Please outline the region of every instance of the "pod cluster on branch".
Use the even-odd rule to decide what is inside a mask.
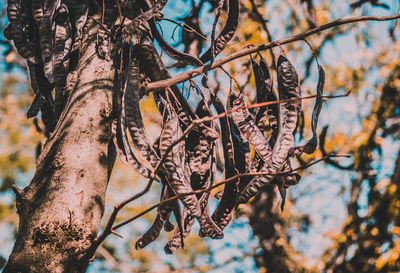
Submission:
[[[202,98],[194,110],[177,86],[173,85],[160,92],[153,93],[154,100],[163,121],[160,135],[152,144],[147,134],[140,105],[143,94],[141,88],[142,80],[153,81],[164,80],[171,77],[153,43],[156,39],[163,51],[182,64],[198,66],[213,60],[233,37],[237,28],[239,13],[239,0],[219,1],[216,10],[217,15],[213,28],[211,46],[202,56],[192,55],[191,51],[179,52],[164,41],[156,26],[156,21],[162,18],[161,11],[167,0],[157,1],[152,6],[147,0],[136,1],[143,12],[134,17],[118,18],[114,22],[117,28],[109,28],[104,21],[104,6],[96,37],[96,53],[101,61],[116,63],[117,114],[112,124],[113,141],[119,156],[123,162],[130,165],[139,174],[148,179],[160,182],[161,186],[160,206],[153,224],[136,242],[135,249],[141,249],[156,239],[162,230],[173,233],[165,247],[166,253],[173,253],[180,247],[184,247],[184,239],[188,236],[195,221],[200,224],[199,236],[221,239],[225,228],[233,218],[235,210],[241,203],[245,203],[270,183],[276,184],[282,197],[282,210],[288,186],[298,185],[301,177],[292,170],[290,157],[299,157],[303,153],[313,153],[318,145],[317,125],[322,103],[325,75],[322,67],[318,64],[319,74],[317,97],[312,115],[312,138],[301,146],[294,146],[294,135],[301,109],[301,92],[296,70],[282,51],[277,63],[277,74],[278,92],[274,89],[272,73],[267,62],[258,54],[259,63],[250,57],[255,78],[257,103],[262,103],[286,100],[282,103],[259,107],[254,114],[247,109],[247,98],[242,92],[236,93],[231,90],[225,104],[216,93],[206,96],[198,85],[191,81],[192,86]],[[52,132],[66,105],[68,94],[66,78],[71,71],[70,63],[72,56],[80,49],[83,29],[89,15],[89,3],[84,0],[8,0],[8,15],[10,23],[5,32],[6,37],[13,41],[20,55],[27,60],[35,98],[28,112],[28,117],[36,116],[40,110],[48,133]],[[216,210],[210,215],[208,204],[216,166],[216,142],[221,138],[225,170],[225,179],[233,179],[225,185]],[[215,27],[225,3],[228,10],[228,19],[220,34],[215,38]],[[219,115],[219,128],[213,117],[212,105]],[[171,214],[175,217],[176,227],[170,222]],[[249,174],[235,179],[237,174]],[[256,152],[251,159],[251,148]],[[55,97],[51,94],[55,88]]]

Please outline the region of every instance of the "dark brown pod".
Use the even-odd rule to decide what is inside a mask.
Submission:
[[[294,100],[280,104],[280,114],[279,133],[272,151],[271,161],[264,165],[261,169],[262,172],[270,173],[269,175],[259,176],[255,177],[243,190],[240,194],[239,199],[239,203],[245,203],[259,191],[263,187],[270,182],[281,169],[288,157],[289,150],[293,147],[294,138],[293,133],[296,127],[298,115],[301,109],[301,100]],[[279,56],[277,69],[278,75],[278,87],[280,99],[287,99],[300,98],[300,89],[298,83],[298,77],[294,67],[285,56],[281,55]]]

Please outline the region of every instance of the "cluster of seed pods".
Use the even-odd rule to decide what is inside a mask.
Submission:
[[[167,1],[159,1],[152,6],[145,0],[139,2],[143,11],[135,18],[127,19],[118,35],[102,26],[98,30],[96,42],[96,54],[105,61],[120,60],[117,83],[120,100],[118,104],[119,114],[112,124],[113,141],[119,156],[123,162],[130,165],[138,173],[148,179],[155,179],[162,184],[160,201],[179,195],[179,198],[161,205],[154,223],[137,241],[135,249],[141,249],[156,239],[163,228],[168,232],[174,231],[165,248],[166,253],[173,253],[180,247],[184,247],[184,239],[188,236],[196,219],[200,226],[200,237],[222,238],[224,228],[229,224],[238,205],[244,203],[261,191],[267,183],[276,183],[284,201],[287,187],[299,183],[300,176],[292,172],[290,158],[315,151],[318,141],[316,129],[322,105],[322,94],[324,86],[324,70],[319,66],[319,79],[317,89],[317,98],[312,116],[312,129],[313,137],[302,146],[294,146],[294,132],[301,109],[300,90],[297,74],[294,67],[284,55],[279,56],[277,67],[278,93],[274,91],[271,70],[259,53],[259,63],[251,59],[256,82],[257,103],[288,99],[283,103],[262,107],[254,114],[250,113],[246,105],[246,98],[243,93],[235,94],[231,89],[225,105],[216,94],[211,94],[210,101],[206,100],[204,95],[194,111],[175,84],[153,95],[156,105],[163,118],[161,136],[152,144],[148,138],[139,104],[142,95],[140,91],[140,75],[144,74],[149,81],[167,80],[170,76],[153,44],[153,38],[157,40],[161,48],[180,63],[197,66],[212,60],[233,36],[237,27],[239,11],[238,0],[229,0],[227,23],[210,48],[200,57],[177,51],[163,40],[154,23]],[[71,55],[79,49],[82,38],[82,31],[89,13],[89,3],[84,0],[8,0],[8,15],[10,24],[5,31],[6,38],[13,40],[20,55],[27,60],[33,89],[36,95],[28,113],[28,117],[36,116],[40,110],[48,133],[53,131],[67,101],[66,79],[69,72]],[[216,162],[216,143],[219,131],[221,136],[226,179],[245,173],[264,172],[269,174],[242,177],[226,184],[215,212],[210,216],[208,210],[209,188],[213,185]],[[230,112],[219,119],[220,129],[212,119],[195,127],[182,138],[183,133],[198,119],[212,116],[211,103],[219,114]],[[117,37],[116,48],[111,50],[111,37]],[[255,150],[255,157],[250,161],[250,146]],[[224,3],[220,0],[217,11],[218,16]],[[175,216],[177,228],[170,221],[171,215]],[[135,154],[129,139],[140,153]],[[193,190],[204,190],[194,195]],[[55,99],[51,94],[55,88]]]

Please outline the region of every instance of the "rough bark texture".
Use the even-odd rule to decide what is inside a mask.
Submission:
[[[111,137],[111,119],[113,104],[114,72],[112,62],[99,59],[95,50],[95,42],[98,25],[94,20],[89,20],[84,28],[83,42],[79,51],[79,59],[75,70],[69,74],[67,82],[70,95],[66,108],[61,116],[56,129],[47,142],[37,163],[37,169],[31,184],[17,195],[17,205],[20,221],[15,245],[4,272],[85,272],[89,261],[80,262],[76,260],[77,255],[87,247],[98,232],[100,220],[103,215],[106,189],[110,174],[115,158],[115,152],[113,146],[109,145]]]

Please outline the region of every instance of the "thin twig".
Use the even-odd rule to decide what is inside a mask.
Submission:
[[[178,75],[174,77],[159,81],[149,83],[147,86],[147,92],[159,91],[164,89],[169,86],[180,83],[189,79],[207,72],[221,66],[222,65],[231,61],[256,52],[272,48],[281,45],[290,43],[304,39],[309,36],[334,27],[347,24],[364,21],[385,21],[394,20],[400,18],[400,13],[392,16],[368,16],[352,17],[343,19],[339,19],[320,26],[296,35],[265,44],[240,50],[232,54],[217,60],[212,63],[212,65],[205,65],[198,68]]]
[[[205,40],[207,40],[207,38],[202,34],[197,31],[192,27],[187,24],[183,24],[174,20],[166,18],[162,18],[161,20],[164,20],[175,24],[188,32],[194,33],[200,37],[201,38]]]
[[[282,175],[292,173],[299,170],[303,170],[309,167],[318,163],[326,160],[332,157],[350,157],[350,155],[344,154],[345,155],[335,154],[330,154],[326,156],[318,159],[302,167],[299,167],[290,171],[273,173],[265,172],[242,173],[236,174],[236,175],[215,184],[207,188],[196,190],[187,193],[176,195],[174,196],[159,202],[151,206],[145,210],[131,218],[128,219],[113,227],[113,231],[137,219],[158,207],[174,200],[176,200],[186,196],[194,194],[198,194],[206,192],[210,192],[211,190],[219,187],[225,184],[233,182],[242,177],[265,175]]]

